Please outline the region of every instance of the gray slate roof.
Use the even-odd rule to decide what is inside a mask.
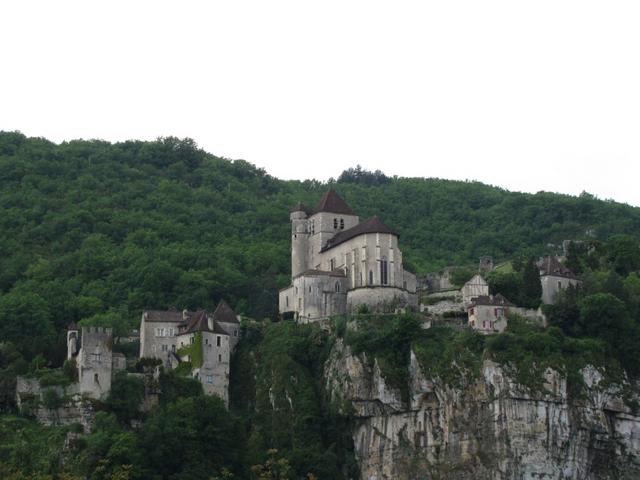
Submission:
[[[326,192],[320,201],[316,206],[313,213],[327,212],[340,214],[355,215],[353,211],[343,199],[332,189]]]
[[[360,223],[349,229],[338,232],[335,236],[328,240],[324,247],[320,250],[323,252],[335,247],[359,235],[370,233],[387,233],[399,236],[388,227],[376,216],[375,216]]]
[[[471,300],[474,306],[480,305],[489,306],[499,306],[512,307],[515,305],[510,302],[503,296],[500,293],[495,295],[483,296],[476,297]]]
[[[215,322],[230,323],[239,323],[237,317],[235,313],[227,303],[222,299],[217,306],[213,314],[213,318]]]
[[[174,323],[183,321],[182,313],[174,310],[167,311],[153,310],[145,310],[144,312],[147,316],[147,321],[152,322],[170,322]]]
[[[296,276],[296,278],[302,276],[323,276],[342,277],[346,277],[345,271],[341,270],[326,271],[322,270],[311,269],[307,270]]]
[[[556,276],[574,279],[576,278],[576,275],[568,268],[561,263],[556,256],[547,256],[542,259],[542,263],[540,267],[540,275],[543,276],[547,275],[552,276]]]

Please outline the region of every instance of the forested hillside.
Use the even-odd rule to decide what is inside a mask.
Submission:
[[[381,376],[407,402],[411,351],[429,375],[455,386],[478,380],[485,359],[504,365],[519,383],[536,392],[548,367],[566,375],[571,401],[581,402],[587,390],[581,372],[588,364],[599,369],[609,383],[622,385],[625,402],[638,408],[626,379],[640,376],[638,345],[640,341],[640,209],[596,199],[587,194],[577,197],[545,193],[533,195],[509,192],[483,184],[432,179],[394,178],[356,168],[343,171],[335,181],[281,181],[244,161],[229,161],[199,150],[192,140],[167,138],[152,142],[74,141],[58,145],[16,133],[0,133],[0,476],[17,480],[90,479],[310,478],[355,478],[359,469],[352,434],[356,421],[353,404],[326,391],[327,362],[345,346],[380,369]],[[566,264],[583,280],[580,289],[569,289],[554,306],[544,306],[550,325],[547,329],[512,318],[506,332],[489,337],[444,326],[425,330],[414,313],[393,318],[366,314],[331,318],[331,333],[314,326],[261,320],[276,317],[277,290],[289,282],[290,252],[289,210],[298,200],[313,206],[328,188],[335,188],[362,218],[377,214],[399,234],[407,268],[423,274],[450,265],[475,266],[480,255],[511,261],[508,268],[495,269],[487,278],[492,291],[534,308],[541,302],[534,255],[553,250],[563,239],[589,239],[570,246]],[[116,375],[108,398],[97,404],[93,432],[77,437],[75,427],[44,427],[29,418],[14,416],[16,375],[36,376],[43,385],[61,385],[73,381],[68,362],[58,371],[64,357],[66,327],[71,321],[113,326],[118,335],[137,325],[143,308],[213,308],[224,297],[236,310],[257,320],[243,320],[243,337],[232,359],[229,412],[217,397],[204,397],[200,383],[172,371],[159,374],[159,405],[147,413],[139,410],[146,388],[139,376]],[[145,371],[145,360],[129,365],[129,373]],[[59,397],[45,397],[46,408],[57,408]],[[529,295],[529,272],[539,290]],[[473,268],[457,270],[456,274],[469,274]]]
[[[238,311],[260,319],[275,315],[277,289],[287,284],[289,272],[289,208],[299,200],[313,206],[329,185],[311,179],[303,182],[278,180],[243,160],[231,161],[203,152],[189,139],[166,138],[153,142],[130,141],[116,144],[96,140],[68,142],[58,145],[41,138],[27,138],[20,133],[0,132],[0,336],[13,342],[29,359],[38,353],[59,361],[64,343],[61,336],[70,321],[107,322],[122,330],[137,322],[142,308],[211,308],[223,297]],[[480,255],[493,255],[498,261],[524,249],[537,253],[566,238],[582,238],[589,229],[601,240],[613,233],[640,234],[640,209],[596,199],[586,193],[578,198],[548,193],[534,195],[515,193],[478,183],[414,178],[392,178],[358,169],[347,170],[335,181],[330,182],[363,219],[375,213],[400,234],[407,267],[421,274],[451,264],[475,263]]]

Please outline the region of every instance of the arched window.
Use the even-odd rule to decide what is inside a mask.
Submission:
[[[340,220],[340,229],[343,230],[344,228],[344,220],[342,217]]]
[[[337,218],[334,218],[333,221],[334,225],[334,229],[337,229],[338,227],[338,222]]]
[[[335,287],[335,292],[340,292],[340,284],[337,280],[336,282],[335,285],[334,289]]]
[[[383,285],[387,285],[388,283],[388,265],[387,258],[383,256],[380,263],[380,274],[381,284]]]
[[[369,285],[373,285],[373,272],[371,269],[369,272]]]

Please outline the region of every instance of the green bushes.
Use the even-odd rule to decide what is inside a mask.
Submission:
[[[441,326],[426,330],[413,340],[412,347],[418,361],[425,374],[431,377],[439,377],[445,382],[452,385],[463,386],[473,381],[479,376],[483,357],[485,337],[472,330],[465,330],[461,331]]]
[[[511,317],[506,332],[488,337],[486,341],[487,356],[511,370],[517,382],[535,390],[543,390],[544,370],[551,368],[568,376],[570,391],[574,396],[578,394],[582,386],[579,371],[589,364],[600,368],[605,367],[609,376],[617,375],[620,370],[619,364],[606,356],[606,344],[600,340],[586,338],[582,339],[567,337],[559,328],[551,327],[546,329],[516,317]]]

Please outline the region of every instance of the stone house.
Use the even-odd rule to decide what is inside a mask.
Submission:
[[[473,298],[485,296],[489,296],[489,287],[487,282],[480,274],[476,274],[468,281],[464,285],[461,290],[462,297],[464,305],[470,305]]]
[[[189,375],[200,381],[206,394],[216,394],[228,404],[228,391],[231,354],[239,341],[240,333],[239,319],[226,302],[221,301],[212,314],[203,310],[190,312],[148,310],[143,312],[140,329],[140,358],[155,358],[161,360],[165,368],[177,368],[181,363],[190,366]]]
[[[540,279],[542,287],[542,303],[547,304],[553,304],[556,300],[559,292],[571,286],[577,286],[580,282],[574,273],[560,262],[557,256],[546,256],[539,260],[537,264],[540,272]]]
[[[315,207],[310,210],[300,203],[291,211],[292,241],[291,263],[292,267],[292,284],[279,292],[279,312],[284,317],[292,317],[303,323],[324,319],[332,315],[354,311],[364,304],[374,309],[392,305],[400,306],[416,305],[416,276],[403,268],[401,251],[398,245],[398,236],[377,217],[362,221],[334,190],[329,190]]]
[[[507,325],[507,317],[511,310],[516,307],[500,294],[481,296],[473,299],[471,303],[467,308],[469,326],[480,333],[487,334],[504,331]]]

